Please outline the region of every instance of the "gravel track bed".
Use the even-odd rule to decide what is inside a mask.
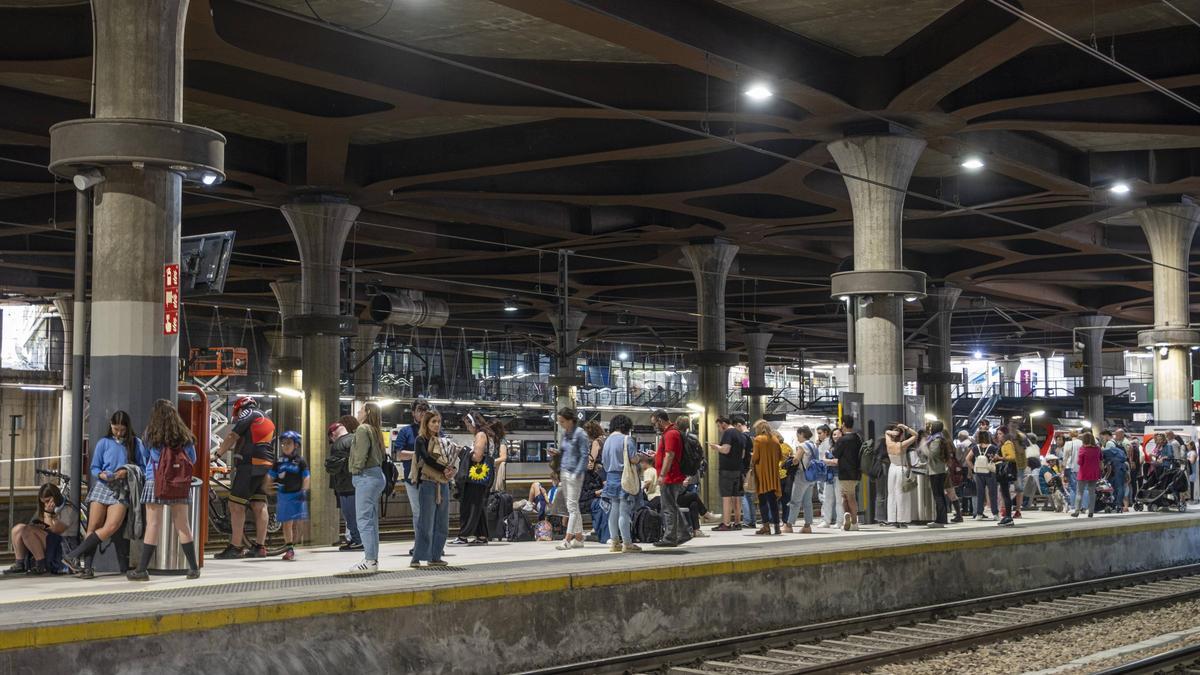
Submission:
[[[1197,627],[1200,623],[1200,600],[1188,600],[1160,608],[1145,609],[1121,616],[1110,616],[1056,629],[1045,630],[1025,636],[963,650],[958,650],[912,662],[881,666],[866,672],[894,675],[942,675],[949,672],[971,672],[977,674],[1009,675],[1051,668],[1100,651],[1157,637],[1163,634]],[[1094,672],[1103,668],[1174,649],[1200,640],[1200,635],[1189,639],[1125,654],[1111,659],[1073,668],[1062,672],[1075,673]]]

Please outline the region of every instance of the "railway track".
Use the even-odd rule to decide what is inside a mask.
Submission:
[[[1146,675],[1167,674],[1185,674],[1194,675],[1200,673],[1200,644],[1193,644],[1099,671],[1093,675]]]
[[[1200,597],[1200,564],[1129,574],[1030,590],[744,635],[531,671],[525,675],[548,675],[552,673],[658,673],[664,675],[799,675],[807,673],[855,672],[882,664],[911,660],[1052,627],[1162,603]]]

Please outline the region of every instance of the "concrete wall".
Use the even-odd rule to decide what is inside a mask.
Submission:
[[[76,672],[88,674],[170,672],[203,673],[251,672],[362,673],[491,673],[543,667],[589,658],[933,603],[957,600],[1196,561],[1200,532],[1194,521],[1176,520],[1071,532],[1059,531],[977,540],[947,540],[934,543],[686,565],[688,554],[661,554],[658,558],[677,559],[682,565],[616,572],[600,570],[543,579],[495,580],[482,586],[412,593],[408,606],[311,617],[284,622],[250,623],[197,632],[177,632],[149,637],[0,652],[0,673],[41,674],[46,663],[72,663]]]

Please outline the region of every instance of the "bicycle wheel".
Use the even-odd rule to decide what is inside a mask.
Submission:
[[[211,488],[209,490],[209,519],[210,525],[223,534],[231,534],[231,527],[227,502],[217,496],[216,491]]]

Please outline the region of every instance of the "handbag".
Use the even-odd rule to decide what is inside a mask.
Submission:
[[[911,463],[909,452],[902,453],[903,479],[901,485],[902,492],[910,492],[917,487],[917,479],[914,474],[914,469]]]
[[[628,436],[625,436],[622,448],[622,463],[621,488],[626,494],[633,495],[640,494],[642,483],[635,464],[629,461],[627,449],[628,445]]]
[[[815,460],[813,456],[816,451],[815,447],[811,441],[807,441],[803,446],[810,459],[809,463],[805,466],[801,458],[805,480],[812,482],[825,479],[826,473],[826,468],[823,464]]]
[[[743,488],[745,492],[753,494],[758,494],[757,478],[752,468],[745,476],[743,480]]]

